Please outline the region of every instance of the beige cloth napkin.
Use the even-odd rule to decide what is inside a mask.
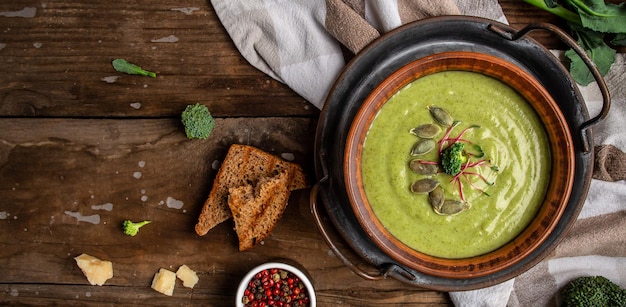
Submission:
[[[314,105],[321,109],[329,89],[345,64],[343,46],[355,54],[379,36],[403,24],[430,16],[458,14],[483,17],[506,23],[506,19],[497,0],[237,0],[210,0],[216,13],[242,55],[254,66],[273,78],[286,84]],[[603,275],[624,287],[626,283],[626,185],[624,178],[626,139],[626,89],[626,64],[622,53],[606,79],[613,96],[611,111],[608,118],[594,129],[594,141],[601,146],[596,147],[596,168],[593,180],[583,209],[571,232],[550,256],[533,268],[516,278],[488,288],[449,293],[455,306],[544,306],[555,305],[558,290],[568,281],[582,275]],[[593,84],[581,89],[591,114],[597,114],[601,106],[600,95]]]
[[[596,168],[594,169],[593,178],[606,181],[618,181],[626,179],[626,153],[622,152],[619,148],[609,144],[610,145],[601,145],[595,147],[595,164]]]
[[[392,13],[396,16],[383,16],[383,18],[368,18],[374,23],[370,23],[366,18],[365,1],[353,0],[326,0],[326,20],[325,25],[328,32],[353,53],[357,53],[368,44],[375,39],[380,36],[381,31],[386,32],[391,30],[399,25],[422,19],[427,17],[445,15],[460,15],[461,13],[454,0],[442,0],[438,1],[424,0],[403,1],[371,2],[378,12],[388,13]]]

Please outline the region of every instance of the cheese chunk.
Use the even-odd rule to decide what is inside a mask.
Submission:
[[[109,279],[113,277],[112,262],[108,261],[104,261],[84,253],[74,258],[78,266],[82,271],[87,278],[90,284],[95,285],[101,286]]]
[[[174,289],[176,281],[176,274],[173,272],[166,269],[161,268],[155,275],[153,279],[151,287],[155,290],[165,295],[172,296]]]
[[[183,282],[183,286],[190,288],[193,288],[197,283],[199,279],[195,271],[191,270],[187,265],[183,265],[181,266],[180,266],[176,273],[176,276]]]

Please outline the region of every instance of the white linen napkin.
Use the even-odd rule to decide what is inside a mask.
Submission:
[[[215,11],[240,52],[252,65],[273,78],[286,84],[309,102],[321,109],[330,88],[345,64],[341,45],[356,53],[373,39],[403,24],[429,16],[460,14],[488,18],[506,23],[506,19],[497,0],[474,1],[470,0],[210,0]],[[602,178],[609,181],[593,180],[583,209],[578,220],[569,234],[550,256],[533,268],[516,278],[495,286],[477,290],[449,293],[455,306],[536,306],[555,305],[559,289],[573,278],[585,275],[603,275],[625,288],[626,284],[626,186],[623,176],[615,176],[615,168],[626,166],[626,120],[626,60],[621,53],[606,79],[613,96],[611,110],[607,119],[594,128],[594,138],[597,145],[596,154],[606,158],[594,174],[594,178]],[[581,88],[591,114],[596,114],[601,106],[601,98],[594,85]]]
[[[247,0],[211,0],[214,10],[240,52],[253,66],[275,79],[286,84],[309,102],[321,109],[329,89],[345,64],[342,50],[339,42],[332,34],[346,34],[344,38],[350,40],[350,33],[363,41],[353,43],[361,48],[378,34],[387,32],[405,23],[428,16],[447,14],[462,14],[483,17],[506,22],[497,0],[468,1],[462,0]],[[360,27],[358,32],[350,31],[353,27]],[[346,27],[345,32],[339,27]]]

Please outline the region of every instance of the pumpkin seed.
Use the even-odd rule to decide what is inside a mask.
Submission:
[[[415,182],[411,185],[411,191],[415,193],[429,193],[434,190],[438,185],[439,187],[439,182],[433,179],[427,178],[423,179],[422,179]]]
[[[454,121],[453,117],[445,110],[443,108],[436,106],[428,106],[429,110],[433,118],[440,124],[444,126],[448,126],[448,127],[453,125]]]
[[[441,210],[441,206],[443,205],[444,201],[444,191],[442,187],[441,186],[437,186],[434,190],[429,193],[428,198],[431,205],[436,212]]]
[[[431,139],[422,139],[416,143],[411,151],[411,156],[416,156],[423,155],[431,151],[436,147],[436,142]]]
[[[448,199],[443,202],[442,206],[438,209],[434,207],[434,209],[437,214],[444,215],[452,215],[457,214],[468,209],[469,209],[469,205],[467,203],[459,201],[460,200],[452,200]]]
[[[410,130],[410,133],[415,135],[421,138],[430,139],[431,139],[437,136],[441,131],[441,129],[439,125],[434,124],[430,123],[432,124],[424,124],[414,128]]]
[[[438,173],[439,172],[439,168],[437,164],[424,163],[422,162],[418,159],[413,159],[415,160],[410,161],[409,165],[410,169],[419,174],[424,175],[434,175]]]

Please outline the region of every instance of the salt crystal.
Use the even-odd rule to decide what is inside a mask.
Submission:
[[[101,78],[101,82],[102,81],[109,83],[113,83],[116,82],[119,77],[120,76],[109,76]]]
[[[134,172],[133,175],[134,178],[138,179],[142,177],[142,173],[140,172]]]
[[[15,17],[30,18],[35,17],[37,8],[33,7],[25,7],[25,8],[19,11],[12,11],[0,12],[0,16],[9,17]]]
[[[221,164],[222,163],[218,160],[214,160],[212,163],[212,169],[217,170],[218,170]]]
[[[200,9],[197,7],[187,7],[183,8],[174,8],[170,10],[175,11],[177,11],[182,12],[187,15],[191,15],[194,11],[196,11]]]
[[[160,43],[174,43],[178,41],[179,40],[176,36],[172,35],[169,36],[160,38],[151,40],[151,42]]]
[[[296,158],[295,157],[293,153],[283,153],[282,152],[281,157],[284,159],[288,161],[292,161]]]
[[[182,208],[184,204],[182,201],[178,200],[175,199],[171,197],[167,197],[166,202],[168,208],[180,209]]]
[[[112,211],[113,207],[113,204],[111,203],[104,203],[106,204],[97,205],[93,205],[90,207],[94,210],[101,210]]]
[[[94,224],[99,224],[100,222],[100,215],[98,214],[88,216],[84,216],[78,212],[64,211],[65,214],[75,218],[80,222],[86,222]]]

